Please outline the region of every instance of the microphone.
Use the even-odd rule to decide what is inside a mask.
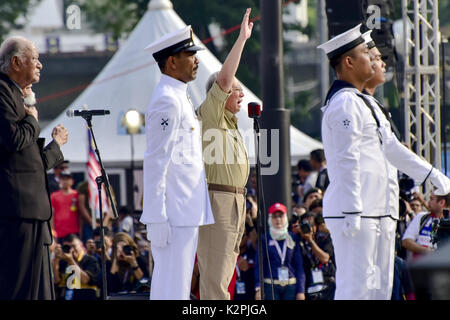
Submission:
[[[259,119],[261,116],[261,107],[259,103],[255,102],[252,102],[248,103],[248,116],[251,118],[255,119]]]
[[[110,110],[87,110],[81,109],[83,110],[67,110],[66,114],[68,117],[72,117],[81,116],[81,117],[88,116],[103,116],[109,114],[110,114]]]

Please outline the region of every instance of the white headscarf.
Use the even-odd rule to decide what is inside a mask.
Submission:
[[[276,228],[272,225],[271,220],[271,215],[269,215],[268,221],[269,227],[269,231],[272,238],[272,239],[277,240],[285,240],[288,234],[288,223],[287,214],[283,213],[284,226],[281,228]]]

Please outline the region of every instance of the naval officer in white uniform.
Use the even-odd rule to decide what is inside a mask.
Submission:
[[[382,283],[381,278],[383,273],[389,273],[387,263],[379,263],[379,255],[385,254],[390,257],[390,253],[377,252],[381,230],[391,214],[389,201],[391,194],[389,179],[390,174],[389,159],[385,154],[382,144],[386,143],[371,110],[361,97],[366,82],[375,74],[370,57],[368,47],[362,36],[359,25],[319,46],[326,52],[338,79],[331,86],[323,108],[322,131],[322,138],[327,161],[330,184],[324,197],[323,212],[333,239],[337,267],[335,299],[379,299]],[[421,182],[430,177],[432,183],[444,192],[449,188],[448,179],[428,165],[425,171],[424,166],[410,164],[410,168],[416,172],[412,176]],[[390,229],[392,224],[387,223],[388,233],[396,231]],[[403,161],[409,162],[416,161],[409,157]]]
[[[381,271],[379,288],[375,293],[375,299],[380,300],[386,300],[391,298],[393,282],[395,251],[395,236],[396,222],[399,218],[399,198],[398,175],[397,169],[407,174],[411,177],[420,182],[424,181],[423,177],[430,174],[429,179],[439,189],[435,192],[449,192],[450,180],[424,160],[407,148],[399,141],[394,132],[394,125],[390,113],[374,96],[375,91],[377,87],[385,82],[386,64],[382,61],[382,56],[371,36],[372,29],[362,35],[368,47],[371,60],[373,64],[374,75],[365,83],[363,93],[364,93],[363,100],[374,112],[373,116],[377,124],[377,129],[380,134],[382,143],[381,146],[385,158],[388,175],[388,184],[384,187],[389,191],[388,203],[386,206],[386,216],[381,218],[379,224],[379,234],[376,251],[376,265],[380,266]]]
[[[190,287],[195,256],[197,247],[199,226],[214,223],[209,199],[203,162],[200,127],[187,92],[187,83],[195,79],[199,62],[195,55],[202,48],[194,44],[191,26],[182,29],[164,36],[146,48],[153,56],[162,72],[161,79],[154,91],[146,113],[146,124],[147,146],[144,158],[144,191],[143,212],[140,221],[147,225],[148,238],[151,242],[154,265],[150,294],[150,300],[187,300],[190,296]]]

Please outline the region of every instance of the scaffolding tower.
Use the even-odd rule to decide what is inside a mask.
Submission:
[[[405,139],[415,153],[423,157],[436,168],[441,169],[441,143],[440,98],[439,52],[440,38],[438,12],[438,0],[402,0],[403,27],[405,55],[404,66],[404,93],[405,129]],[[432,189],[427,185],[424,191],[428,193]],[[406,33],[410,27],[411,33]]]

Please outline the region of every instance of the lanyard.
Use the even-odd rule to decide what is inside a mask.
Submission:
[[[237,278],[239,281],[240,279],[241,274],[238,266],[238,263],[236,263],[236,268],[235,266],[236,270]]]
[[[274,240],[274,243],[277,250],[279,256],[281,260],[281,266],[284,267],[285,257],[286,259],[287,243],[287,239],[285,239],[283,246],[283,252],[281,252],[281,249],[278,243],[278,241]]]

